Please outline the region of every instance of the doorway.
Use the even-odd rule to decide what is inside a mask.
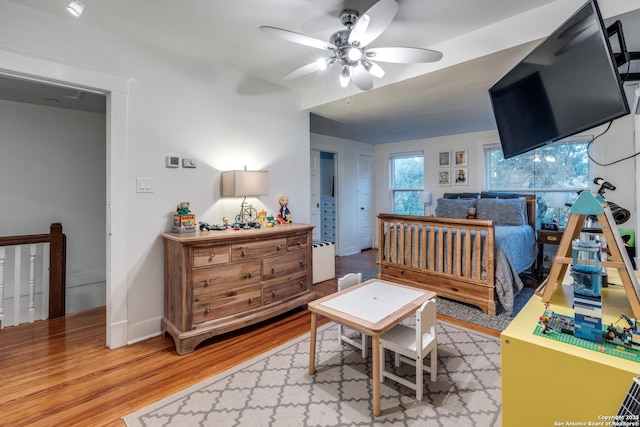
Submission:
[[[14,52],[0,50],[1,75],[33,80],[55,85],[64,85],[103,94],[107,98],[106,139],[106,244],[106,344],[109,348],[117,348],[128,344],[127,263],[128,258],[126,237],[127,233],[127,122],[128,113],[127,98],[128,86],[127,79],[68,64],[57,63],[45,58],[31,57]]]
[[[331,242],[337,245],[337,220],[338,204],[336,195],[337,161],[337,155],[333,153],[315,150],[311,150],[311,215],[312,223],[316,226],[314,229],[314,240],[319,240]]]

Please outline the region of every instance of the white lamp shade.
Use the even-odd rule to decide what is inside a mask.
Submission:
[[[222,197],[241,197],[265,195],[268,194],[268,171],[256,171],[237,170],[231,171],[223,172],[221,176],[222,184]]]
[[[420,193],[420,202],[424,204],[430,204],[432,199],[432,197],[431,192],[427,191],[423,191],[421,192]]]

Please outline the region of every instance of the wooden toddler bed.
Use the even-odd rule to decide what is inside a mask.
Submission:
[[[513,298],[524,286],[517,275],[530,267],[536,258],[537,250],[535,235],[535,195],[526,195],[511,198],[439,199],[435,217],[411,216],[378,213],[378,278],[436,292],[440,296],[478,306],[486,313],[496,315],[498,300],[501,304],[510,316],[513,306]],[[477,219],[466,219],[466,212],[472,204],[477,210]]]

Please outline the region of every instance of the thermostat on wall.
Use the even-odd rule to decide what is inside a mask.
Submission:
[[[168,156],[170,155],[166,156],[166,167],[171,168],[178,168],[179,166],[179,157],[175,156]]]

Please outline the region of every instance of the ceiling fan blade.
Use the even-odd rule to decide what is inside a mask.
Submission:
[[[433,50],[419,48],[405,47],[383,47],[379,48],[371,48],[366,50],[365,55],[367,59],[383,62],[394,63],[422,63],[439,61],[444,56],[441,52]]]
[[[298,78],[327,68],[326,60],[324,65],[322,64],[322,60],[316,61],[312,63],[305,65],[291,72],[283,77],[283,80],[290,80]]]
[[[360,46],[365,46],[373,41],[383,33],[393,20],[398,10],[398,3],[394,0],[381,0],[372,6],[359,18],[350,34],[348,41],[351,44],[359,43]]]
[[[351,73],[351,79],[358,88],[364,91],[372,89],[373,85],[373,77],[369,73],[362,65],[358,64],[357,66],[352,68]]]
[[[323,50],[329,50],[336,49],[336,46],[328,42],[308,36],[287,30],[269,26],[260,26],[260,29],[264,32],[289,41],[311,47]]]

